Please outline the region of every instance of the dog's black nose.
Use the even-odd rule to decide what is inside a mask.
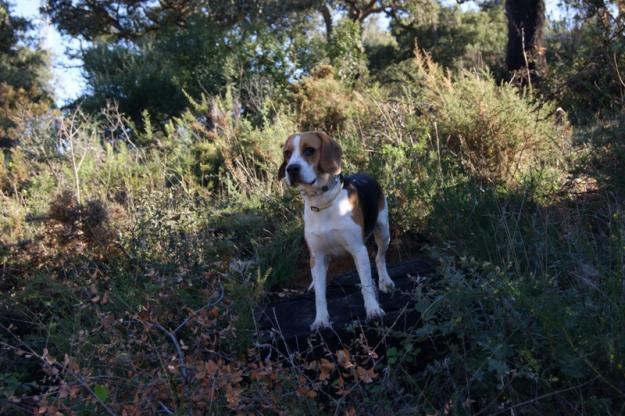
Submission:
[[[301,166],[298,164],[291,164],[293,165],[288,165],[286,168],[286,170],[289,175],[293,175],[299,173]]]

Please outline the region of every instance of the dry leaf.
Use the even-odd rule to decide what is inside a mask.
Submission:
[[[346,349],[341,350],[337,351],[336,356],[337,356],[337,360],[340,366],[346,369],[349,369],[354,367],[354,365],[351,361],[350,354]]]
[[[228,403],[228,407],[232,409],[238,407],[240,400],[241,388],[239,384],[234,385],[228,384],[226,388],[226,398]]]
[[[370,383],[374,381],[374,380],[377,376],[374,369],[372,368],[368,369],[358,366],[356,370],[357,370],[358,378],[365,383]]]
[[[297,390],[297,394],[303,397],[306,397],[310,399],[314,399],[317,395],[317,392],[305,386],[300,386]]]
[[[347,416],[356,416],[356,411],[354,407],[352,406],[350,406],[347,410],[346,408],[344,415]]]
[[[319,378],[320,381],[328,380],[329,379],[331,374],[335,367],[335,364],[324,358],[323,357],[320,361],[319,368],[320,369]]]

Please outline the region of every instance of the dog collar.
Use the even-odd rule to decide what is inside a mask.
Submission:
[[[319,212],[328,208],[332,205],[333,202],[340,193],[342,189],[342,182],[341,177],[337,176],[333,179],[332,183],[337,185],[332,186],[330,189],[327,185],[321,188],[321,192],[326,192],[333,188],[337,188],[335,193],[328,202],[319,206],[315,206],[311,205],[310,207],[311,211],[315,212]]]

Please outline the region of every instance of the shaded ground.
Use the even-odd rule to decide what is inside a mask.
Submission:
[[[282,299],[278,297],[257,311],[256,318],[258,329],[258,343],[267,347],[271,346],[284,353],[296,351],[316,355],[316,346],[310,343],[309,337],[321,336],[325,348],[333,349],[348,344],[354,338],[364,333],[370,344],[377,345],[379,340],[386,337],[389,330],[404,331],[419,324],[420,316],[412,307],[413,299],[412,294],[418,282],[434,277],[434,267],[427,259],[418,258],[389,267],[389,273],[397,287],[392,294],[379,293],[379,301],[386,314],[381,322],[368,322],[360,289],[359,279],[356,272],[347,273],[335,279],[327,288],[327,299],[332,328],[313,333],[309,328],[315,317],[315,303],[313,290],[293,295]],[[375,281],[378,275],[372,266]]]

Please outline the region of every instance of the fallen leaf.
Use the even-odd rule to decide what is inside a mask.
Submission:
[[[372,368],[368,369],[358,366],[356,370],[358,375],[358,378],[365,383],[370,383],[374,381],[374,380],[377,376],[374,369]]]
[[[228,384],[226,388],[226,398],[228,403],[228,407],[232,409],[238,407],[240,400],[241,388],[239,384],[234,385]]]
[[[320,361],[319,368],[320,369],[319,378],[320,381],[328,380],[329,379],[331,374],[335,367],[335,364],[328,360],[324,358],[323,357]]]
[[[350,356],[350,352],[344,349],[342,350],[337,351],[336,356],[337,356],[337,360],[340,366],[346,369],[349,369],[354,367],[354,365],[351,361]]]

